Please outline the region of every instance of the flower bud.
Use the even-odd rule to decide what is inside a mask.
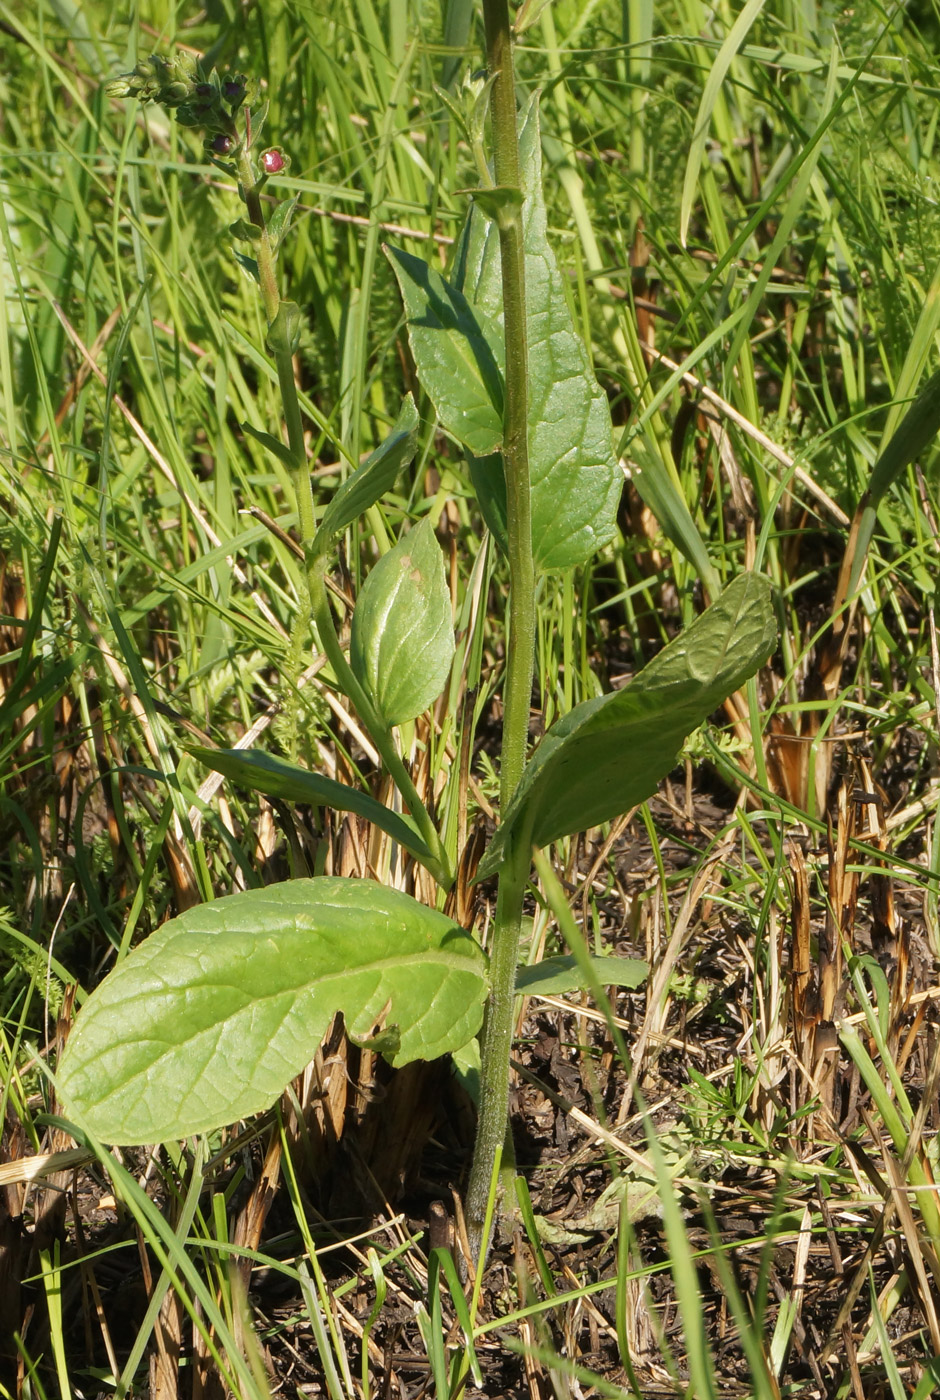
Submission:
[[[177,69],[181,77],[191,82],[195,81],[199,71],[199,63],[196,55],[183,50],[177,53],[175,61]]]
[[[222,83],[222,92],[225,100],[234,106],[238,105],[244,100],[246,93],[246,84],[244,78],[238,74],[233,74],[224,79]]]
[[[110,98],[123,99],[132,96],[135,90],[127,76],[123,76],[105,83],[105,95]]]
[[[275,175],[280,173],[287,167],[287,161],[283,153],[278,148],[270,148],[261,155],[261,165],[266,175]]]
[[[145,78],[155,77],[161,81],[167,79],[170,69],[170,65],[167,59],[161,55],[154,53],[147,58],[139,62],[136,69],[138,76]]]
[[[212,154],[222,156],[230,154],[235,144],[233,139],[230,135],[223,133],[217,133],[207,145]]]

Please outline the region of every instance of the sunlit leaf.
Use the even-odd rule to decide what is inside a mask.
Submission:
[[[520,132],[520,155],[525,196],[523,208],[528,333],[529,405],[529,452],[532,499],[532,547],[537,566],[548,571],[581,564],[614,536],[616,512],[623,487],[623,475],[612,449],[611,419],[606,396],[596,381],[589,352],[572,324],[563,278],[547,236],[547,219],[543,195],[538,100],[533,96],[523,115]],[[476,205],[458,259],[456,279],[482,323],[484,315],[502,328],[502,290],[497,227]]]
[[[369,794],[277,756],[258,750],[236,749],[213,749],[194,745],[188,751],[203,764],[251,791],[290,802],[329,807],[341,811],[350,811],[382,830],[420,862],[434,861],[434,857],[409,816],[392,811]]]
[[[401,290],[407,318],[409,339],[423,388],[432,400],[442,425],[470,450],[481,456],[492,452],[501,445],[503,432],[503,345],[501,332],[486,315],[470,305],[463,293],[422,260],[397,248],[386,248]]]
[[[324,878],[289,882],[228,897],[194,908],[158,929],[102,982],[80,1011],[59,1066],[58,1087],[65,1109],[105,1142],[123,1144],[160,1142],[212,1130],[267,1108],[313,1056],[336,1011],[343,1011],[350,1034],[363,1039],[380,1022],[385,1052],[395,1064],[440,1056],[465,1044],[479,1029],[487,987],[485,955],[471,936],[446,917],[403,894],[364,880]]]
[[[399,473],[415,455],[419,417],[411,394],[405,398],[398,418],[387,438],[334,493],[321,520],[314,547],[316,552],[327,549],[333,538],[377,502],[393,487]]]
[[[544,959],[534,964],[519,968],[516,980],[516,991],[528,995],[561,995],[579,989],[591,990],[588,979],[573,955],[559,955]],[[614,956],[592,956],[590,961],[598,983],[604,986],[636,988],[644,982],[649,972],[648,964],[641,960]]]
[[[613,818],[650,797],[675,764],[682,742],[717,706],[767,660],[775,644],[776,633],[769,581],[751,572],[738,577],[704,613],[657,656],[622,690],[582,703],[551,727],[537,748],[478,871],[482,878],[498,871],[511,838],[520,838],[537,847]]]
[[[446,684],[454,654],[454,634],[451,605],[442,553],[429,518],[425,518],[374,565],[361,588],[352,620],[350,644],[350,664],[388,724],[399,725],[424,712],[440,694]]]

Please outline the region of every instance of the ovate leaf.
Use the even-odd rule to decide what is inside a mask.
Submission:
[[[532,501],[532,547],[537,566],[548,571],[581,564],[614,536],[616,512],[623,487],[623,475],[612,449],[612,429],[607,397],[596,381],[588,351],[572,324],[561,273],[547,237],[547,220],[543,196],[538,101],[535,95],[524,112],[520,134],[520,156],[525,197],[522,216],[525,253],[530,398],[529,411],[529,452]],[[477,201],[457,262],[459,283],[478,319],[502,322],[502,293],[497,226],[486,218]]]
[[[65,1109],[105,1142],[120,1144],[154,1143],[212,1130],[267,1108],[312,1058],[336,1011],[343,1011],[351,1035],[364,1039],[378,1022],[393,1064],[440,1056],[465,1044],[478,1030],[487,989],[485,956],[474,940],[447,917],[398,892],[364,880],[323,878],[296,881],[227,897],[193,909],[158,929],[102,982],[80,1011],[58,1069],[58,1087]]]
[[[409,339],[422,386],[432,400],[442,425],[475,454],[484,455],[493,452],[503,441],[503,372],[504,354],[502,333],[489,316],[472,307],[463,294],[421,259],[391,247],[386,250],[399,283],[407,318]]]
[[[737,689],[769,656],[777,639],[769,582],[764,577],[749,572],[737,578],[697,620],[672,642],[622,690],[584,702],[551,727],[534,754],[500,826],[479,867],[479,878],[496,873],[512,837],[538,847],[611,819],[650,797],[675,764],[682,743],[730,693]]]
[[[270,353],[274,355],[280,352],[294,354],[299,344],[303,320],[303,316],[299,306],[292,301],[282,300],[279,304],[277,314],[268,327],[265,343]]]
[[[332,539],[373,505],[392,487],[401,469],[411,461],[415,454],[419,420],[413,397],[409,394],[405,398],[397,421],[386,439],[335,492],[323,515],[317,534],[314,549],[317,554],[327,551]]]
[[[435,859],[409,816],[392,811],[366,792],[353,788],[281,758],[261,751],[234,749],[213,749],[193,745],[188,751],[208,767],[251,791],[290,802],[327,806],[340,811],[350,811],[382,830],[422,864],[434,863]]]
[[[437,699],[446,683],[454,654],[454,637],[451,604],[441,549],[427,517],[378,561],[364,581],[353,616],[350,641],[350,662],[359,682],[365,687],[388,725],[398,725],[421,714]]]
[[[528,995],[561,995],[578,989],[591,990],[590,985],[576,958],[570,955],[559,955],[544,959],[532,965],[519,968],[516,980],[516,991]],[[590,961],[598,982],[603,986],[637,988],[647,979],[649,966],[643,960],[611,956],[591,956]]]

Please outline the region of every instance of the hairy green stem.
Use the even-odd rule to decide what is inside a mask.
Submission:
[[[503,449],[507,502],[507,527],[510,585],[503,735],[501,753],[501,803],[504,810],[522,775],[526,761],[536,625],[534,569],[531,540],[531,514],[528,451],[528,357],[524,250],[521,202],[507,200],[498,219],[506,354]],[[488,69],[497,75],[491,93],[491,117],[496,187],[522,194],[509,12],[506,0],[485,0],[484,9]]]
[[[236,160],[239,179],[250,223],[259,230],[257,245],[257,260],[260,286],[267,322],[270,327],[276,319],[281,304],[276,275],[276,259],[264,216],[259,189],[245,142],[240,142],[237,148]]]
[[[331,664],[338,683],[354,706],[436,861],[428,868],[436,880],[447,889],[454,880],[442,841],[395,747],[391,733],[354,674],[344,654],[337,635],[325,586],[325,558],[312,552],[316,521],[298,393],[294,377],[293,360],[276,277],[276,254],[268,232],[257,185],[248,152],[242,144],[237,152],[238,173],[250,222],[260,231],[255,245],[261,290],[269,332],[268,344],[275,361],[294,472],[294,483],[301,539],[307,560],[306,579],[310,610],[322,648]]]
[[[294,463],[294,485],[301,539],[304,544],[311,543],[317,529],[298,393],[294,377],[293,356],[284,328],[277,324],[282,304],[276,276],[276,255],[266,224],[258,186],[247,149],[243,143],[238,146],[237,161],[238,174],[250,223],[259,231],[256,245],[256,258],[263,303],[270,336],[270,347],[274,356],[291,455]]]
[[[490,1242],[483,1238],[488,1200],[497,1152],[507,1140],[510,1061],[514,1024],[515,981],[522,922],[523,900],[528,879],[530,859],[529,847],[526,843],[511,851],[500,874],[496,913],[490,951],[490,990],[481,1042],[480,1099],[476,1141],[465,1205],[465,1214],[471,1246],[481,1268]]]
[[[503,460],[506,484],[508,553],[510,588],[508,615],[500,799],[504,813],[522,777],[526,763],[536,627],[534,562],[532,554],[528,442],[528,359],[521,182],[511,33],[507,0],[483,0],[488,70],[496,76],[492,89],[490,110],[497,190],[507,191],[500,204],[497,222],[500,249],[506,361],[503,436]],[[489,1243],[484,1237],[487,1200],[497,1151],[506,1136],[515,983],[524,896],[529,870],[529,844],[526,840],[513,848],[501,873],[491,945],[491,989],[482,1036],[481,1103],[478,1132],[467,1195],[466,1213],[471,1242],[482,1265]]]

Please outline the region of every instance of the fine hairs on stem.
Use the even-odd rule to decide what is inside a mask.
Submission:
[[[507,547],[510,587],[506,625],[507,651],[500,781],[501,808],[505,811],[522,777],[526,761],[536,625],[534,564],[531,540],[531,513],[528,450],[528,353],[520,162],[510,20],[507,0],[483,0],[487,64],[492,83],[490,109],[496,185],[502,198],[497,213],[504,318],[505,362],[503,457],[507,505]],[[507,1135],[509,1083],[515,981],[524,897],[529,871],[528,841],[514,842],[501,872],[491,944],[491,987],[481,1043],[481,1109],[465,1208],[471,1244],[482,1266],[489,1244],[483,1232],[493,1165]]]

